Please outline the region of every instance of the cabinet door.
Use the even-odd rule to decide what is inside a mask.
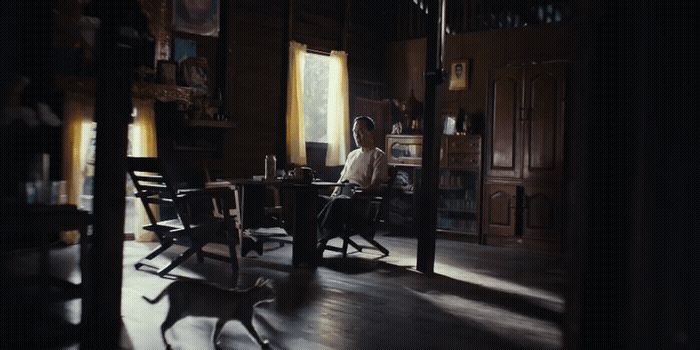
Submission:
[[[523,238],[530,238],[552,240],[559,240],[559,224],[561,211],[559,207],[560,202],[557,187],[524,186],[523,223]]]
[[[516,206],[516,187],[508,185],[486,185],[484,200],[483,221],[484,229],[485,234],[489,235],[506,236],[512,236],[515,234],[516,224],[515,216]]]
[[[487,124],[488,129],[487,160],[486,164],[487,176],[519,178],[521,174],[521,152],[519,148],[521,141],[520,110],[522,94],[521,70],[513,68],[505,68],[493,71],[489,86],[488,120]]]
[[[555,179],[560,178],[563,160],[563,134],[565,79],[564,68],[562,64],[545,64],[526,68],[523,73],[525,107],[523,111],[523,179]]]

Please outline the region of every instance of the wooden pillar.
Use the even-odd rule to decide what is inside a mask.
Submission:
[[[120,28],[134,28],[142,35],[146,29],[147,22],[135,0],[121,1],[99,1],[93,4],[95,13],[102,21],[97,37],[98,49],[95,119],[97,124],[93,208],[93,234],[85,244],[89,243],[86,253],[85,270],[83,276],[84,290],[82,316],[82,337],[80,345],[82,349],[117,349],[121,327],[121,298],[126,167],[127,132],[132,110],[131,95],[132,78],[138,51],[133,45],[135,41],[120,36]]]
[[[440,138],[440,130],[437,126],[437,116],[439,112],[439,85],[443,82],[442,52],[444,32],[444,0],[428,0],[426,58],[425,81],[425,96],[423,122],[423,137],[422,178],[418,193],[418,199],[416,216],[418,223],[417,269],[426,274],[433,274],[435,255],[437,197],[434,195],[438,189]]]
[[[694,28],[697,24],[697,4],[688,3],[674,7],[658,2],[643,2],[629,8],[622,8],[610,2],[593,0],[576,3],[577,55],[567,102],[567,120],[565,204],[565,233],[568,285],[563,347],[567,349],[591,349],[603,344],[614,349],[691,349],[697,347],[698,291],[696,246],[698,227],[697,201],[698,113],[698,37]]]

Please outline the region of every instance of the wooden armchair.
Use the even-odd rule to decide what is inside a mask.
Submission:
[[[389,251],[374,239],[379,221],[380,221],[384,200],[387,196],[389,190],[389,186],[384,185],[377,191],[370,192],[360,188],[355,188],[351,197],[350,196],[351,206],[357,210],[348,210],[344,219],[344,228],[340,236],[343,241],[342,247],[332,246],[328,245],[329,240],[335,237],[321,239],[317,248],[320,255],[326,250],[341,252],[344,259],[347,255],[348,246],[351,246],[359,252],[366,248],[378,250],[385,256],[389,255]],[[359,236],[371,245],[360,245],[350,237]],[[350,217],[353,213],[355,217]]]
[[[136,189],[135,196],[141,199],[150,223],[143,228],[154,233],[161,244],[134,266],[138,269],[174,245],[183,245],[189,248],[167,265],[158,270],[158,275],[164,276],[191,256],[196,253],[200,263],[205,257],[231,263],[234,278],[237,278],[238,268],[238,259],[235,247],[240,241],[234,218],[230,214],[233,191],[227,187],[200,188],[188,189],[178,188],[169,180],[157,158],[128,157],[128,171]],[[229,247],[229,257],[203,251],[202,247],[212,242],[227,243]],[[172,208],[176,214],[177,218],[166,220],[159,220],[152,209],[151,204],[160,208]]]

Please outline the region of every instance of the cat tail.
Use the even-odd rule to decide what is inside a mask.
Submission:
[[[167,289],[166,287],[163,291],[153,299],[150,299],[145,296],[142,296],[142,298],[151,304],[155,304],[159,302],[166,293]]]

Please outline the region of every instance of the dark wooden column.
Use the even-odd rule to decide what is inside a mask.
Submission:
[[[118,347],[121,324],[121,299],[124,219],[125,211],[125,191],[127,132],[132,109],[131,92],[133,72],[139,52],[136,46],[139,39],[120,35],[120,29],[135,29],[140,35],[144,34],[147,23],[136,0],[118,1],[96,1],[92,9],[102,22],[97,36],[98,50],[98,62],[95,111],[96,129],[96,138],[93,212],[94,216],[93,231],[86,254],[85,269],[83,276],[84,292],[82,315],[82,339],[80,345],[82,349],[114,349]]]
[[[444,0],[433,0],[427,2],[428,9],[427,20],[426,66],[425,75],[425,97],[423,121],[423,151],[422,164],[423,174],[418,193],[417,211],[416,216],[418,225],[417,270],[427,274],[433,273],[435,256],[437,198],[434,194],[438,191],[440,135],[440,130],[437,126],[437,116],[439,112],[439,86],[443,80],[442,54],[444,31]]]
[[[565,233],[568,285],[563,347],[567,349],[591,349],[603,344],[614,349],[695,349],[698,343],[698,282],[697,277],[698,187],[698,71],[697,2],[687,2],[674,7],[660,2],[643,1],[629,7],[621,7],[611,2],[594,0],[576,3],[577,55],[567,102],[567,127],[565,185]]]

